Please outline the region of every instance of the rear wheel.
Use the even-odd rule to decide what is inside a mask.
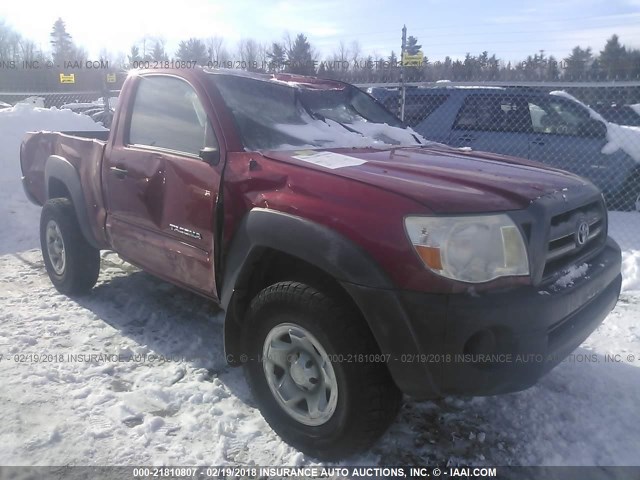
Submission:
[[[40,231],[41,245],[45,267],[50,278],[57,290],[64,294],[80,294],[89,292],[95,284],[99,275],[100,261],[99,250],[94,248],[87,242],[80,229],[72,202],[65,198],[56,198],[46,202],[41,212]]]
[[[244,340],[249,358],[245,365],[245,373],[261,412],[268,423],[287,443],[312,456],[324,459],[338,459],[367,448],[384,432],[395,417],[400,406],[401,394],[393,382],[378,350],[372,335],[359,313],[346,301],[338,296],[330,296],[308,285],[297,282],[280,282],[265,289],[252,301],[245,324]]]

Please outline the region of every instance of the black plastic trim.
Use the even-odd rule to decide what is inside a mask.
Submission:
[[[86,240],[95,248],[100,248],[93,235],[90,225],[88,213],[86,207],[86,202],[78,172],[70,162],[63,157],[56,155],[52,155],[48,157],[45,166],[45,175],[46,199],[50,198],[49,191],[50,179],[55,178],[65,185],[70,194],[80,228]]]
[[[283,252],[316,266],[337,280],[377,288],[393,288],[391,281],[370,256],[350,240],[327,227],[297,216],[268,209],[256,208],[247,213],[237,228],[226,258],[220,299],[223,308],[227,309],[235,290],[244,287],[251,275],[252,265],[264,248]]]

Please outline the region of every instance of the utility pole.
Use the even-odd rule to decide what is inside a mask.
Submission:
[[[404,55],[406,48],[406,34],[407,32],[406,25],[403,25],[402,34],[401,57],[400,82],[401,87],[400,104],[400,118],[404,123],[405,109],[405,97],[406,93],[404,77],[405,77]]]

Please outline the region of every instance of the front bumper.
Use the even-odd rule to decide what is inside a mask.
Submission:
[[[490,395],[526,389],[563,360],[596,329],[616,304],[621,288],[621,255],[619,246],[609,237],[604,248],[596,257],[589,259],[587,272],[568,286],[520,287],[501,292],[456,294],[429,294],[414,292],[372,289],[351,284],[344,284],[364,313],[383,353],[388,354],[390,371],[396,383],[405,393],[420,398],[432,398],[447,394]]]

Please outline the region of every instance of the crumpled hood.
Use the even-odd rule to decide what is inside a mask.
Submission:
[[[587,180],[570,173],[550,168],[532,161],[483,152],[467,151],[438,144],[431,144],[421,148],[398,148],[386,150],[341,149],[297,151],[271,151],[262,153],[268,158],[319,170],[376,186],[410,198],[438,213],[464,213],[514,210],[526,208],[532,201],[544,195],[569,189],[594,188]],[[315,154],[323,152],[339,154],[336,160],[350,163],[341,156],[347,156],[363,163],[331,169],[295,157]]]

